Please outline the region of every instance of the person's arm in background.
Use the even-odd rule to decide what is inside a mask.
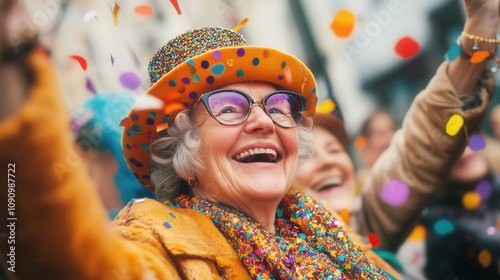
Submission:
[[[0,174],[2,180],[0,192],[0,213],[1,235],[8,238],[1,238],[0,245],[2,268],[10,279],[39,279],[47,277],[51,279],[143,279],[180,279],[175,268],[171,263],[161,247],[148,241],[156,239],[146,231],[136,231],[134,236],[144,242],[131,242],[112,232],[107,215],[76,151],[76,147],[69,128],[69,115],[65,107],[54,67],[42,49],[23,53],[9,51],[5,23],[6,15],[15,1],[0,1],[0,41],[2,45],[0,65]]]
[[[452,62],[444,62],[426,89],[416,97],[404,120],[402,128],[396,133],[388,150],[377,160],[365,182],[362,191],[362,205],[358,218],[361,234],[375,233],[380,239],[380,248],[396,251],[409,234],[417,222],[421,212],[444,186],[454,162],[461,155],[466,144],[465,128],[469,134],[481,125],[494,90],[494,79],[486,68],[487,60],[473,65],[467,58],[460,56]],[[485,38],[496,38],[500,21],[498,0],[465,0],[466,13],[465,32]],[[408,199],[401,204],[397,203],[389,204],[382,199],[382,192],[385,185],[392,180],[400,180],[409,187]],[[446,134],[446,125],[453,114],[460,114],[464,120],[464,127],[454,137]],[[462,49],[471,53],[474,41],[464,37],[462,41]],[[480,50],[491,51],[495,44],[479,43]]]

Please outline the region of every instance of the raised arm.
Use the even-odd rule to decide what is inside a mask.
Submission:
[[[418,220],[421,212],[442,188],[445,184],[454,161],[461,155],[466,144],[466,136],[479,127],[484,117],[494,90],[494,79],[486,68],[487,60],[474,64],[466,57],[460,56],[451,62],[444,62],[425,90],[416,97],[404,120],[402,128],[396,133],[388,150],[377,160],[365,182],[362,192],[362,208],[359,213],[360,229],[363,234],[374,233],[380,238],[380,247],[395,251],[404,241]],[[465,0],[466,14],[465,32],[483,38],[496,38],[499,25],[499,0],[494,0]],[[395,183],[395,188],[407,186],[409,192],[407,200],[401,204],[396,203],[388,204],[382,198],[382,191],[389,182]],[[451,136],[446,133],[446,125],[453,114],[460,114],[464,120],[464,126],[456,135]],[[461,48],[468,53],[473,53],[474,41],[464,36],[461,40]],[[491,51],[496,45],[491,43],[477,42],[480,50]]]

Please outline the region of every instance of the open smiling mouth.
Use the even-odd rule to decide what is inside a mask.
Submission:
[[[267,148],[253,148],[255,149],[250,149],[234,156],[233,159],[239,162],[246,163],[260,162],[264,162],[275,163],[281,160],[281,156],[273,149]]]

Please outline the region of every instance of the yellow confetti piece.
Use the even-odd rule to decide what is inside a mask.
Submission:
[[[463,205],[465,209],[470,210],[468,211],[475,210],[481,203],[481,197],[475,192],[469,192],[465,194],[462,200]]]
[[[341,38],[346,38],[350,36],[354,28],[354,26],[356,19],[353,13],[348,10],[344,9],[342,9],[336,14],[334,19],[330,26],[331,30],[333,31],[335,35]]]
[[[117,18],[118,13],[120,9],[120,5],[119,7],[116,1],[115,4],[113,11],[113,17],[114,25],[118,25]]]
[[[411,234],[408,236],[408,240],[413,241],[421,241],[425,239],[426,237],[426,228],[422,225],[417,225],[413,230]]]
[[[462,127],[464,123],[464,120],[462,116],[458,114],[454,114],[450,119],[447,124],[446,126],[446,130],[447,134],[451,136],[455,136],[459,131]]]
[[[317,110],[318,113],[323,113],[328,114],[335,110],[336,106],[335,102],[329,99],[322,102],[322,103],[318,105]]]
[[[489,267],[489,266],[491,263],[491,254],[486,248],[479,253],[478,259],[480,264],[485,268]]]
[[[249,20],[249,19],[245,17],[244,19],[233,28],[233,31],[238,32],[238,30],[242,28]]]

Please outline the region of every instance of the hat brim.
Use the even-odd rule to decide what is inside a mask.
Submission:
[[[156,138],[159,133],[173,123],[176,115],[185,108],[189,108],[204,94],[228,84],[246,81],[264,81],[272,83],[283,89],[295,92],[302,95],[307,99],[304,116],[314,115],[317,98],[315,79],[311,72],[300,60],[293,56],[271,48],[250,46],[240,46],[215,49],[194,57],[180,64],[162,77],[147,91],[146,95],[160,101],[161,106],[147,106],[138,103],[130,112],[128,117],[122,125],[124,126],[122,145],[125,157],[130,168],[140,183],[153,191],[150,181],[150,153],[149,148],[152,140]],[[142,100],[150,100],[151,98],[145,98]]]
[[[342,145],[343,145],[344,149],[347,149],[348,139],[344,124],[342,120],[333,114],[317,113],[314,117],[314,125],[321,127],[327,130],[335,136]]]

